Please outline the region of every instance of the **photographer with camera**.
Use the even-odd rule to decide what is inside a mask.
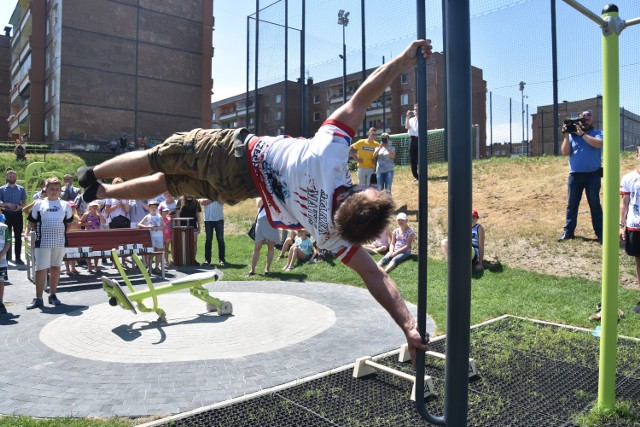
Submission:
[[[418,104],[415,102],[413,110],[408,110],[406,113],[405,127],[410,137],[409,155],[412,175],[417,182],[418,179],[418,171],[417,167],[418,161],[418,144],[419,140],[418,109]]]
[[[602,166],[601,159],[602,155],[603,135],[602,131],[593,128],[593,119],[591,111],[585,111],[576,119],[565,120],[561,129],[564,135],[561,147],[562,155],[569,155],[568,200],[566,215],[566,222],[563,233],[557,241],[563,241],[575,238],[574,234],[577,223],[578,210],[583,191],[585,192],[590,209],[593,228],[599,242],[602,243],[602,230],[603,216],[599,193],[601,188]]]

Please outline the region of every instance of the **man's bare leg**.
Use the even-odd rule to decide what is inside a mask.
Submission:
[[[164,173],[159,172],[154,174],[135,178],[129,180],[118,184],[101,184],[97,187],[96,196],[97,199],[111,198],[122,199],[146,199],[153,198],[167,191],[168,191]]]
[[[148,153],[145,151],[135,151],[122,154],[106,161],[94,167],[93,172],[97,179],[120,177],[124,179],[135,178],[142,177],[152,172],[151,165],[148,158]]]
[[[83,166],[78,169],[78,181],[80,186],[89,190],[89,199],[95,199],[95,193],[99,184],[98,180],[105,178],[114,178],[119,177],[127,179],[141,177],[146,175],[152,172],[151,165],[149,161],[147,152],[143,151],[136,151],[119,155],[100,164],[94,167]]]

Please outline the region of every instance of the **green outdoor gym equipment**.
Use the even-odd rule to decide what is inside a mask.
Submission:
[[[126,295],[118,282],[107,277],[102,277],[103,289],[109,297],[109,305],[118,306],[137,314],[133,302],[141,312],[154,312],[159,316],[158,321],[166,321],[166,312],[158,306],[158,295],[170,293],[181,290],[188,289],[193,296],[205,302],[207,312],[216,312],[220,315],[230,315],[234,311],[231,302],[220,300],[210,295],[204,285],[219,280],[223,277],[223,273],[216,269],[212,271],[192,274],[158,287],[154,286],[144,264],[136,254],[131,255],[144,277],[149,289],[137,291],[132,285],[121,264],[116,250],[112,250],[112,259],[127,286],[131,292]],[[153,304],[151,308],[146,306],[143,301],[150,298]]]

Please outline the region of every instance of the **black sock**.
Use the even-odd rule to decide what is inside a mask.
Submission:
[[[78,179],[79,185],[84,188],[86,188],[90,186],[97,181],[97,179],[94,174],[93,167],[84,166],[77,169]]]
[[[89,203],[93,201],[98,199],[97,194],[97,192],[101,184],[99,181],[95,181],[87,188],[85,190],[82,196],[83,200],[87,203]]]

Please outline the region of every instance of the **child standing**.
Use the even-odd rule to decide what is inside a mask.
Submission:
[[[102,224],[106,225],[106,219],[99,211],[100,204],[96,201],[92,201],[94,202],[89,203],[87,212],[83,214],[79,221],[79,225],[83,227],[86,230],[96,230],[100,229]],[[94,258],[88,260],[88,269],[90,273],[94,271],[98,274],[101,270],[98,266],[98,258]]]
[[[300,260],[302,262],[309,261],[311,263],[317,254],[317,251],[313,243],[307,234],[306,230],[302,229],[298,231],[298,237],[295,238],[295,242],[291,247],[289,251],[288,261],[287,265],[282,269],[286,271],[290,271],[294,268],[296,261]]]
[[[415,237],[414,230],[408,226],[407,217],[405,213],[402,212],[397,215],[398,228],[393,231],[391,242],[388,253],[378,262],[379,267],[389,264],[385,269],[386,273],[392,270],[399,264],[409,258],[411,254],[412,243]]]
[[[67,224],[67,228],[66,231],[75,231],[80,229],[80,220],[78,216],[75,203],[71,201],[67,201],[72,210],[73,214],[73,220]],[[66,274],[70,276],[79,274],[76,268],[76,260],[65,260]]]
[[[165,264],[170,266],[169,255],[169,250],[171,243],[172,238],[171,233],[171,217],[169,208],[165,206],[161,206],[161,214],[164,227],[163,228],[163,241]]]
[[[156,200],[151,200],[148,204],[149,212],[138,224],[138,228],[149,229],[151,232],[152,247],[157,251],[164,251],[164,243],[163,239],[164,231],[164,227],[163,218],[157,212],[159,204]],[[155,263],[156,267],[152,269],[151,259],[149,259],[148,264],[149,268],[156,274],[160,274],[160,262],[159,255],[155,255]]]
[[[65,254],[67,224],[73,220],[73,213],[67,202],[59,199],[61,191],[61,181],[55,177],[47,178],[45,185],[47,197],[36,202],[28,217],[30,228],[36,230],[35,253],[35,275],[36,297],[26,308],[30,310],[36,308],[42,308],[44,304],[42,299],[48,269],[50,270],[49,291],[48,303],[55,306],[60,305],[60,300],[56,297],[56,292],[59,281],[61,264]]]
[[[11,234],[8,229],[8,227],[5,223],[5,216],[0,213],[0,314],[6,314],[7,312],[6,308],[3,302],[4,289],[4,285],[8,280],[7,262],[6,255],[11,247]]]

